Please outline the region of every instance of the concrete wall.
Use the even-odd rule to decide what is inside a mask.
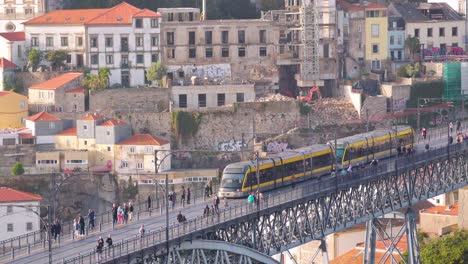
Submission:
[[[2,239],[6,239],[24,234],[30,232],[36,231],[40,229],[40,213],[38,208],[39,202],[36,201],[32,202],[0,203],[0,214],[3,216],[0,218],[0,222],[2,237]],[[10,233],[7,230],[7,225],[12,225],[13,229]],[[12,205],[12,212],[7,212],[7,207]],[[19,206],[32,206],[33,209],[18,207]],[[28,230],[27,225],[29,223],[32,225],[32,229]],[[30,211],[31,210],[37,212],[37,214]]]
[[[361,116],[361,107],[362,109],[361,95],[360,93],[356,93],[352,91],[352,86],[350,85],[340,85],[339,92],[339,96],[343,97],[350,101],[354,107],[356,111],[357,111],[359,116]]]
[[[443,67],[444,63],[436,62],[425,62],[424,65],[426,69],[426,74],[428,74],[429,75],[431,71],[435,72],[435,76],[443,76]]]
[[[80,138],[95,138],[96,132],[96,124],[97,122],[93,120],[78,120],[76,121],[77,125],[77,136]]]
[[[442,229],[447,227],[458,223],[458,216],[445,215],[444,212],[438,212],[441,214],[429,214],[421,212],[420,215],[420,226],[422,231],[425,232],[435,234],[442,235]]]
[[[387,98],[383,96],[376,96],[370,97],[369,95],[364,101],[362,105],[361,112],[361,116],[365,117],[368,113],[368,118],[372,120],[373,118],[377,118],[378,116],[382,116],[386,115],[387,111]]]
[[[409,85],[405,85],[390,83],[384,83],[386,84],[381,84],[381,89],[382,95],[388,98],[398,99],[402,99],[404,98],[409,99],[411,90],[411,86]]]
[[[130,125],[121,125],[117,126],[96,126],[96,144],[115,144],[131,136],[132,134],[132,130]]]
[[[35,163],[36,149],[36,145],[11,145],[7,146],[0,146],[0,158],[1,162],[0,167],[0,175],[11,175],[11,169],[16,162],[20,162],[26,167],[33,166]]]

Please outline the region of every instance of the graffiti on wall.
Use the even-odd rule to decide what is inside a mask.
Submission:
[[[216,147],[217,150],[221,151],[225,151],[232,152],[241,151],[242,147],[247,147],[247,144],[243,143],[242,140],[238,140],[234,139],[227,141],[220,141]]]
[[[173,66],[168,66],[168,72],[178,72],[183,71],[185,76],[196,76],[202,79],[206,78],[211,79],[223,79],[231,77],[231,68],[230,64],[212,64],[208,65],[196,65],[198,66],[193,65]]]
[[[283,152],[287,150],[289,150],[288,147],[288,143],[283,142],[271,141],[273,142],[269,142],[266,147],[266,151],[269,153],[276,153]]]

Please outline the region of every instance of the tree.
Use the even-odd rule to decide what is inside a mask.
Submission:
[[[150,68],[148,68],[147,73],[147,79],[150,81],[158,81],[160,87],[161,85],[162,87],[162,81],[164,77],[167,73],[167,69],[161,62],[157,62],[151,64]]]
[[[64,65],[64,62],[67,58],[68,53],[64,50],[52,50],[47,52],[45,57],[47,61],[49,61],[51,64],[53,70],[58,70],[56,69]]]
[[[31,49],[29,52],[28,57],[29,61],[29,64],[32,68],[34,72],[41,61],[43,56],[43,53],[39,50],[35,49]]]
[[[102,87],[107,88],[108,88],[110,83],[110,79],[111,73],[109,68],[107,67],[103,67],[105,68],[100,68],[98,72],[98,76],[100,80]]]
[[[109,79],[111,75],[110,70],[110,69],[106,67],[104,68],[100,68],[98,72],[98,75],[89,73],[85,77],[82,82],[85,87],[90,90],[100,90],[105,89],[109,87]]]
[[[414,62],[414,55],[420,52],[420,42],[418,37],[413,37],[409,36],[405,41],[405,46],[409,51],[411,55],[411,64],[415,63]]]
[[[442,237],[432,241],[428,243],[422,248],[421,253],[421,263],[430,264],[446,264],[444,263],[459,264],[468,263],[468,231],[458,231],[451,234],[446,235]]]
[[[19,162],[16,162],[12,168],[11,171],[12,175],[20,175],[24,174],[25,170],[24,172],[23,164]]]

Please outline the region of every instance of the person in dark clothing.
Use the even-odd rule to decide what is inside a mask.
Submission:
[[[449,144],[452,144],[453,142],[453,138],[450,134],[449,139]]]
[[[460,120],[457,120],[456,125],[457,132],[460,132],[461,130],[461,124]]]
[[[89,227],[90,229],[94,229],[95,225],[95,214],[93,209],[89,209],[88,217],[89,221]]]
[[[209,197],[209,187],[207,184],[205,187],[205,196],[208,197]]]
[[[107,248],[107,253],[110,257],[111,250],[113,243],[113,241],[110,234],[109,234],[105,242],[106,242],[108,250]]]
[[[97,258],[98,256],[98,263],[100,262],[102,255],[102,253],[104,245],[104,241],[102,237],[99,237],[98,242],[97,240],[96,253],[98,254]]]
[[[190,188],[189,186],[187,189],[187,204],[190,204],[191,193]]]
[[[216,212],[219,213],[219,206],[220,200],[218,196],[215,196],[214,201],[214,207]]]
[[[177,220],[179,223],[183,223],[185,219],[185,218],[181,213],[180,211],[179,214],[177,216]]]
[[[124,206],[124,219],[125,223],[128,223],[128,219],[129,207],[127,203],[125,203]]]
[[[183,207],[185,204],[186,192],[184,186],[182,186],[181,197],[181,201]]]
[[[57,240],[57,237],[60,237],[61,229],[62,229],[59,220],[56,220],[56,222],[54,226],[54,240]]]
[[[80,231],[80,235],[85,235],[85,222],[84,218],[80,215],[79,214],[79,219]]]
[[[132,221],[133,217],[134,207],[132,202],[130,202],[129,205],[129,214],[128,212],[129,216],[129,220]]]
[[[204,217],[209,216],[210,213],[210,209],[208,205],[206,205],[206,206],[203,213]]]
[[[117,218],[118,211],[118,207],[115,205],[117,204],[113,204],[112,210],[113,220],[113,224],[116,224],[118,221],[118,216]]]
[[[151,206],[151,198],[149,195],[147,201],[148,210],[150,210]]]

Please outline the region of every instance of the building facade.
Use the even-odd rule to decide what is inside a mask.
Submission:
[[[365,29],[366,35],[365,58],[369,68],[372,70],[382,70],[388,55],[388,26],[387,7],[380,5],[372,3],[368,3],[364,8],[365,14]]]
[[[397,62],[406,60],[405,51],[405,42],[406,36],[405,25],[404,21],[401,17],[395,16],[388,16],[388,53],[387,55],[392,61]]]
[[[2,50],[2,56],[6,59],[17,65],[17,66],[21,68],[26,64],[28,60],[27,55],[24,49],[25,36],[24,32],[4,32],[0,34],[0,50]]]
[[[9,128],[17,128],[24,127],[25,121],[24,119],[28,116],[28,104],[27,97],[23,95],[14,92],[8,91],[0,91],[0,129]]]
[[[71,120],[63,120],[46,112],[41,112],[39,113],[25,118],[26,122],[26,127],[31,130],[31,136],[35,138],[35,144],[55,144],[55,135],[71,126]]]
[[[0,32],[6,32],[23,31],[24,28],[22,23],[35,17],[44,14],[46,11],[46,0],[0,0]]]

